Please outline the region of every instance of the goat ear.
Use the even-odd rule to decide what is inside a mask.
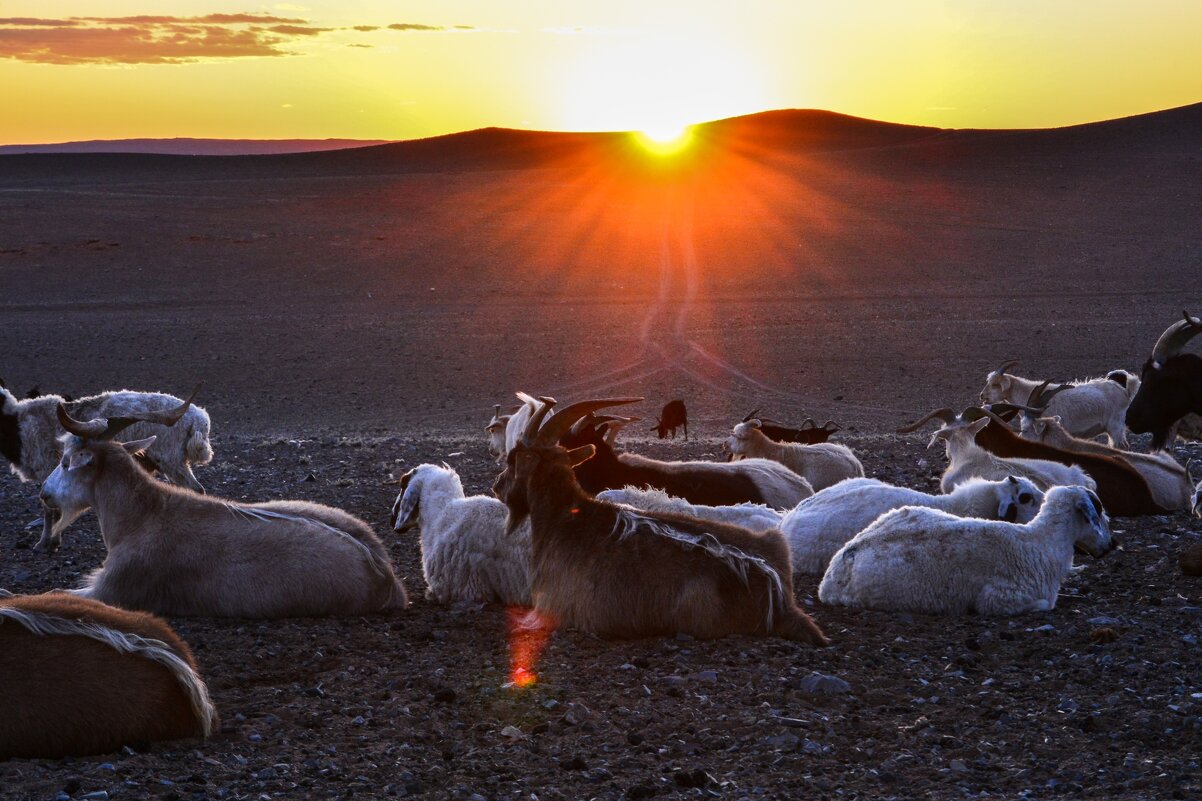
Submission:
[[[567,451],[567,457],[572,468],[586,461],[594,456],[596,452],[596,447],[590,443]]]
[[[949,430],[945,428],[941,428],[933,433],[927,447],[929,449],[935,446],[938,441],[947,439]]]
[[[152,435],[144,439],[126,442],[121,444],[126,451],[131,454],[147,450],[157,439],[156,435]]]
[[[986,427],[991,422],[990,418],[986,416],[971,423],[968,427],[968,429],[974,436]]]
[[[999,388],[1003,391],[1009,390],[1011,386],[1011,380],[1010,376],[1003,375],[998,378],[998,384]]]

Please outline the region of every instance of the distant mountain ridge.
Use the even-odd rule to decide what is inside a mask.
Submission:
[[[92,140],[45,144],[24,144],[0,145],[0,155],[48,153],[130,153],[174,155],[235,156],[287,154],[326,151],[385,144],[393,140],[315,139],[249,140],[243,139],[215,139],[182,137],[165,139],[143,138],[112,140]]]

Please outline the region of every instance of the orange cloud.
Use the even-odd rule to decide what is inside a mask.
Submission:
[[[226,58],[287,56],[296,54],[286,48],[289,43],[303,37],[312,37],[334,29],[308,26],[307,20],[250,13],[244,14],[213,14],[189,17],[158,16],[96,17],[76,17],[65,19],[0,18],[0,57],[36,63],[57,64],[174,64]]]

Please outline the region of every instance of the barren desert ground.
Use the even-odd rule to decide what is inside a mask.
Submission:
[[[694,441],[661,443],[636,430],[624,447],[667,458],[718,458],[721,438],[753,406],[781,419],[836,419],[871,476],[934,491],[945,460],[923,437],[890,432],[935,407],[973,402],[986,372],[1008,357],[1022,359],[1018,373],[1063,380],[1140,367],[1158,335],[1185,308],[1202,309],[1202,106],[1074,129],[1027,132],[940,132],[801,115],[768,117],[701,133],[696,159],[673,168],[641,162],[616,139],[490,132],[341,153],[241,158],[64,155],[0,157],[0,373],[12,388],[80,393],[122,387],[184,393],[199,379],[214,428],[215,462],[196,473],[210,491],[240,499],[307,498],[343,507],[371,522],[388,543],[415,604],[394,617],[274,622],[172,620],[197,653],[224,722],[218,737],[93,758],[0,763],[0,796],[19,800],[64,797],[221,799],[419,797],[469,799],[1062,797],[1195,798],[1202,796],[1202,583],[1179,573],[1175,558],[1202,530],[1187,514],[1112,521],[1123,548],[1070,578],[1054,611],[1008,619],[948,619],[824,608],[816,600],[817,579],[799,578],[797,594],[834,642],[827,650],[751,638],[606,642],[558,631],[532,691],[508,691],[504,609],[441,607],[425,602],[416,537],[387,530],[397,475],[419,462],[448,460],[472,492],[486,492],[495,475],[481,427],[516,388],[569,400],[596,395],[645,395],[644,418],[674,396],[686,399]],[[31,593],[72,585],[105,555],[93,516],[77,522],[54,557],[33,552],[36,487],[0,475],[0,587]],[[812,694],[802,680],[817,671],[848,682],[844,692]],[[1091,641],[1096,628],[1114,629],[1114,643]],[[1196,444],[1178,444],[1178,458],[1202,455]]]

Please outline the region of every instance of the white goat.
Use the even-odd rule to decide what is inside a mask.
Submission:
[[[1027,523],[1037,515],[1045,494],[1028,479],[1010,476],[1000,480],[971,478],[961,483],[947,495],[931,495],[867,478],[849,479],[819,492],[786,514],[779,526],[789,543],[794,573],[821,575],[827,568],[833,555],[847,542],[883,514],[903,506],[925,507],[940,510],[959,517],[1004,520],[1010,522]]]
[[[153,444],[153,438],[121,444],[109,441],[129,419],[83,422],[71,419],[60,405],[58,418],[67,431],[63,458],[41,488],[47,523],[43,546],[53,550],[64,527],[90,507],[96,511],[108,555],[102,567],[90,574],[75,594],[129,609],[145,610],[164,615],[263,618],[354,615],[407,607],[404,588],[394,573],[386,549],[365,522],[341,510],[299,500],[246,504],[199,495],[150,478],[130,455]],[[166,425],[186,411],[187,401],[180,409],[143,416]]]
[[[678,514],[738,526],[756,532],[762,532],[776,529],[780,526],[783,514],[763,504],[747,503],[723,506],[712,506],[696,505],[657,489],[642,489],[629,486],[622,489],[604,490],[595,496],[597,500],[617,504],[622,504],[644,511]]]
[[[1102,444],[1073,437],[1064,427],[1059,417],[1032,417],[1024,414],[1024,436],[1066,451],[1112,457],[1128,464],[1142,476],[1155,503],[1166,511],[1184,510],[1190,507],[1192,487],[1188,470],[1166,450],[1147,454],[1116,449]]]
[[[863,466],[850,449],[840,444],[827,442],[815,444],[776,442],[770,439],[760,430],[761,420],[753,419],[736,425],[726,443],[727,449],[737,458],[765,458],[781,463],[806,479],[817,492],[848,478],[864,476]]]
[[[423,575],[427,585],[426,597],[438,603],[465,601],[530,606],[530,592],[531,534],[528,520],[510,535],[506,533],[507,507],[494,497],[481,495],[466,497],[458,475],[450,467],[424,464],[407,472],[400,480],[400,491],[392,508],[390,524],[399,533],[419,526]]]
[[[500,413],[501,405],[495,403],[493,415],[486,428],[489,440],[489,451],[497,463],[503,462],[506,454],[506,427],[511,415],[507,414],[503,415]]]
[[[0,453],[10,462],[12,471],[23,481],[43,482],[56,467],[63,453],[58,438],[63,431],[56,417],[57,406],[65,399],[55,394],[20,400],[0,385]],[[213,455],[209,440],[210,422],[208,414],[201,407],[191,406],[178,425],[172,428],[141,422],[128,429],[127,436],[135,440],[155,435],[155,443],[145,451],[160,472],[173,483],[203,493],[204,489],[192,472],[191,466],[209,464]],[[144,412],[155,412],[179,406],[181,399],[167,394],[121,390],[83,398],[67,403],[68,412],[85,419],[98,418],[140,417]]]
[[[1202,517],[1202,480],[1199,480],[1195,488],[1191,501],[1191,511],[1195,516]],[[1192,459],[1187,466],[1187,474],[1189,474],[1193,463]],[[1189,478],[1192,480],[1192,473]]]
[[[521,402],[519,408],[509,415],[505,428],[504,452],[498,457],[498,462],[504,461],[509,451],[513,449],[522,436],[531,417],[545,405],[543,402],[523,392],[518,391],[516,395]]]
[[[1047,406],[1047,414],[1060,416],[1068,430],[1076,437],[1089,438],[1105,433],[1113,445],[1123,449],[1127,448],[1125,416],[1127,407],[1137,392],[1140,384],[1139,377],[1127,371],[1116,370],[1104,377],[1070,383],[1051,398]],[[1018,362],[1012,359],[987,375],[980,397],[983,404],[1006,403],[1024,405],[1032,403],[1031,395],[1043,382],[1008,374],[1006,370]]]
[[[1094,491],[1097,483],[1081,468],[1041,459],[1007,458],[997,456],[975,444],[975,435],[992,421],[984,417],[972,422],[955,421],[934,432],[928,446],[932,448],[938,440],[944,440],[949,464],[941,480],[941,490],[948,494],[960,483],[974,477],[998,480],[1013,476],[1027,478],[1044,491],[1058,485],[1078,485]]]
[[[893,611],[955,615],[973,612],[985,615],[1009,615],[1054,609],[1061,581],[1072,566],[1075,545],[1098,557],[1114,547],[1107,520],[1097,495],[1080,487],[1056,487],[1049,491],[1038,515],[1027,524],[961,518],[936,509],[906,507],[887,513],[845,545],[834,556],[820,584],[819,597],[823,603]]]

